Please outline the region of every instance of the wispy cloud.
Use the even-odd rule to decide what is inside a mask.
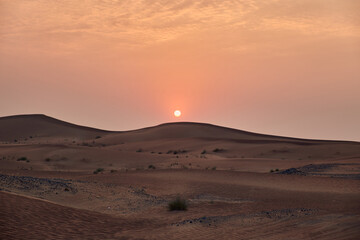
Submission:
[[[138,48],[149,46],[163,42],[178,41],[185,35],[188,39],[190,35],[204,35],[209,36],[208,42],[222,41],[216,35],[231,35],[231,40],[223,47],[244,50],[250,48],[253,43],[243,35],[255,36],[264,32],[276,35],[291,31],[300,36],[330,35],[335,36],[348,35],[359,38],[360,21],[355,9],[360,9],[359,1],[353,0],[307,0],[303,1],[273,0],[262,1],[248,0],[202,0],[198,1],[186,0],[95,0],[74,1],[68,0],[58,1],[36,0],[32,1],[22,0],[0,0],[0,12],[1,18],[0,32],[2,44],[14,45],[20,44],[23,40],[23,46],[31,45],[41,41],[44,45],[62,43],[62,47],[76,45],[80,48],[85,47],[89,44],[101,41],[112,44],[118,47],[130,48],[134,47]]]

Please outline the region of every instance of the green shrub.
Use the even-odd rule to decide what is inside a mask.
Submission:
[[[185,199],[181,199],[180,197],[177,197],[175,200],[171,201],[168,203],[168,207],[169,211],[186,211],[188,207],[187,203]]]
[[[103,168],[99,168],[97,169],[92,173],[97,174],[101,172],[105,170]]]
[[[219,152],[223,152],[225,150],[220,148],[216,148],[212,151],[216,153]]]

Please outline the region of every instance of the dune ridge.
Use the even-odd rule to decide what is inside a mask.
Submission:
[[[93,138],[96,134],[101,135],[105,135],[113,140],[117,140],[128,139],[129,141],[136,140],[153,140],[161,138],[190,138],[217,139],[221,139],[259,141],[283,141],[303,143],[305,144],[309,143],[346,143],[348,142],[357,143],[353,141],[330,140],[308,139],[262,134],[215,125],[207,123],[187,122],[177,122],[165,123],[154,126],[134,130],[122,131],[113,131],[105,130],[84,126],[74,124],[41,114],[29,114],[27,115],[19,115],[0,117],[0,141],[10,141],[17,138],[38,137],[80,137],[84,139],[89,138]]]

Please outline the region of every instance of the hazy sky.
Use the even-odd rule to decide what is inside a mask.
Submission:
[[[261,133],[311,138],[360,140],[360,0],[129,0],[0,0],[0,116],[35,113],[42,113],[78,124],[113,130],[126,130],[145,127],[171,121],[189,121],[206,122]],[[181,118],[175,119],[172,112],[179,108],[183,114]]]

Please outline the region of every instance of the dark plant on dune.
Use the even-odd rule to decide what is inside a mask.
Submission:
[[[28,160],[27,157],[21,157],[16,160],[18,161],[27,161]]]
[[[179,197],[178,196],[175,200],[171,201],[168,203],[168,207],[169,211],[186,211],[188,207],[186,200]]]
[[[178,154],[187,153],[187,150],[183,149],[178,149],[180,150],[168,150],[167,154],[171,154],[171,153],[175,155]]]
[[[156,167],[155,166],[151,164],[151,165],[148,166],[148,169],[156,169]]]
[[[218,152],[222,152],[225,150],[220,148],[215,148],[213,151],[213,152],[218,153]]]
[[[98,168],[92,173],[97,174],[101,172],[105,170],[102,168]]]

